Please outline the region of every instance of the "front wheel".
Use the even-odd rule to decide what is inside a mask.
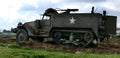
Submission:
[[[16,37],[16,42],[18,43],[22,42],[27,41],[29,40],[28,33],[25,31],[27,30],[21,29],[19,30],[18,31]]]

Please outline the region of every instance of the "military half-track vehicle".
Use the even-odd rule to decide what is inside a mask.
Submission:
[[[28,38],[37,39],[42,42],[44,39],[45,38],[52,38],[55,42],[59,44],[72,45],[82,47],[86,47],[90,45],[96,45],[100,42],[104,40],[104,38],[110,37],[109,36],[109,34],[115,34],[116,32],[116,22],[117,16],[114,16],[106,15],[106,11],[103,11],[102,15],[101,13],[95,13],[94,11],[94,7],[92,7],[92,9],[90,13],[78,13],[74,12],[79,10],[77,9],[66,9],[58,10],[51,8],[47,9],[44,14],[43,14],[41,19],[38,19],[34,21],[23,23],[25,24],[19,23],[17,27],[18,28],[13,28],[12,30],[15,34],[16,32],[16,39],[17,43],[24,41],[26,41],[30,39]],[[58,12],[61,11],[63,12]]]

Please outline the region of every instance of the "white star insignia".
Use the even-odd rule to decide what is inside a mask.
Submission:
[[[73,17],[70,19],[70,24],[75,24],[75,20],[76,21]]]

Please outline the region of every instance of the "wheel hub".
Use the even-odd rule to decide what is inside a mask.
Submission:
[[[24,34],[20,33],[18,38],[19,38],[20,41],[24,41],[25,39]]]

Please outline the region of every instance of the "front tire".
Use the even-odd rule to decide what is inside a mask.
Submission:
[[[16,42],[18,43],[26,41],[30,40],[29,39],[27,31],[23,29],[19,29],[21,30],[18,30],[16,37]]]

